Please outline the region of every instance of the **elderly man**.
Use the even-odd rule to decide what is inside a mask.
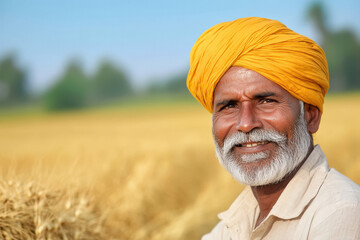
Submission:
[[[326,158],[319,145],[314,146],[312,135],[318,130],[323,109],[324,97],[329,87],[329,79],[327,62],[323,50],[312,40],[294,32],[278,21],[268,19],[251,17],[223,23],[214,26],[202,34],[195,44],[191,52],[191,60],[187,83],[189,90],[207,110],[213,114],[213,133],[217,156],[221,164],[241,183],[248,185],[226,212],[219,214],[221,220],[211,232],[202,238],[205,239],[360,239],[360,187],[350,180],[333,169],[329,169]]]

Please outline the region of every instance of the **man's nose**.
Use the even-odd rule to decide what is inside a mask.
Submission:
[[[237,130],[242,132],[247,133],[251,131],[256,128],[261,128],[262,126],[262,124],[255,110],[251,105],[251,103],[246,103],[241,106],[240,114],[239,114],[238,118],[237,127],[236,125]]]

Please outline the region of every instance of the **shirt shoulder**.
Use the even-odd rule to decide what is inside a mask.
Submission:
[[[311,204],[316,211],[315,218],[319,220],[324,217],[329,216],[340,209],[345,208],[352,208],[360,211],[360,187],[350,179],[340,173],[334,169],[330,169],[322,185],[319,189],[317,195]]]
[[[329,204],[342,205],[351,205],[360,206],[360,186],[358,185],[350,179],[340,173],[334,169],[330,169],[324,181],[324,182],[319,191],[319,198],[326,197]]]
[[[323,184],[319,190],[318,194],[311,205],[316,209],[315,213],[312,220],[310,235],[310,239],[360,239],[360,187],[351,180],[334,169],[330,169]]]

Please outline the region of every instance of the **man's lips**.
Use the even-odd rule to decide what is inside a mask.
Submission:
[[[234,151],[238,153],[239,154],[244,154],[255,153],[267,150],[271,150],[274,143],[275,142],[267,141],[262,141],[258,142],[247,142],[239,144],[234,145],[232,149],[232,151]]]
[[[248,142],[240,144],[236,144],[235,147],[242,147],[246,148],[255,147],[269,143],[268,141],[263,141],[259,142]]]

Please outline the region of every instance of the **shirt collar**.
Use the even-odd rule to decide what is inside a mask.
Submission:
[[[310,202],[317,194],[320,188],[324,181],[329,170],[328,164],[326,158],[319,145],[316,145],[311,153],[308,158],[293,178],[286,187],[276,203],[273,207],[269,214],[269,215],[273,215],[283,219],[290,219],[298,217],[303,211]]]

